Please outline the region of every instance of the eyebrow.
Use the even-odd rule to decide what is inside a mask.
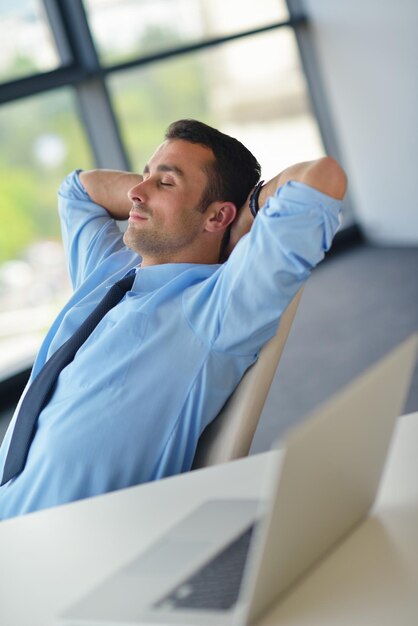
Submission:
[[[166,164],[160,164],[157,168],[158,173],[159,172],[171,172],[176,174],[181,177],[184,177],[184,173],[181,169],[174,165]],[[146,174],[150,173],[150,169],[148,164],[143,168],[143,173]]]

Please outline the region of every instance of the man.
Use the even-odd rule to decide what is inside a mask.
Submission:
[[[208,423],[215,417],[265,343],[274,335],[280,316],[313,268],[323,257],[338,226],[338,216],[346,185],[345,175],[339,165],[329,157],[289,167],[247,200],[260,175],[258,162],[240,142],[192,119],[171,124],[165,139],[144,168],[143,175],[111,171],[74,172],[64,181],[59,194],[59,206],[70,273],[75,292],[48,332],[34,365],[27,398],[42,367],[75,332],[114,284],[135,269],[132,287],[104,316],[59,375],[38,416],[23,467],[8,474],[5,468],[0,494],[0,518],[6,518],[189,470],[200,434]],[[0,450],[0,473],[14,457],[12,435],[19,416],[19,406]],[[129,220],[123,236],[114,220]]]

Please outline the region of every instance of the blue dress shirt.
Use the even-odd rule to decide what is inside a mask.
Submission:
[[[279,189],[260,211],[249,234],[243,237],[226,263],[217,265],[169,264],[138,269],[132,289],[120,303],[106,315],[61,374],[51,399],[41,413],[25,467],[22,473],[0,488],[0,519],[6,518],[176,474],[190,469],[198,439],[205,426],[216,416],[248,367],[255,361],[262,346],[274,335],[281,315],[313,268],[323,257],[338,226],[341,203],[303,184],[290,182]],[[49,357],[80,325],[111,285],[140,263],[140,258],[124,245],[118,226],[103,208],[92,202],[79,180],[77,171],[64,180],[59,193],[59,209],[74,294],[52,325],[41,347],[32,371],[32,379]],[[0,468],[2,472],[15,420],[15,414],[0,450]]]

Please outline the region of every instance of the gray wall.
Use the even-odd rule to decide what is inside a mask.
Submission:
[[[350,193],[356,218],[371,242],[392,245],[418,245],[418,0],[300,0],[300,4],[309,17],[313,48],[328,103],[341,158],[349,176]]]

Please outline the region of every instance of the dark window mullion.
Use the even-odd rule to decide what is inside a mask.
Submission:
[[[129,161],[126,150],[122,142],[117,120],[111,102],[104,76],[83,4],[81,0],[54,0],[54,7],[60,11],[61,23],[66,25],[66,31],[69,45],[73,53],[76,66],[80,69],[79,80],[75,81],[76,94],[80,111],[80,115],[91,143],[97,167],[120,169],[129,169]]]
[[[54,40],[61,62],[61,66],[68,66],[74,64],[74,53],[69,43],[67,30],[60,11],[59,11],[56,0],[43,0],[45,11]]]
[[[0,104],[14,101],[24,97],[28,97],[50,90],[69,85],[73,85],[85,79],[87,73],[73,65],[69,65],[50,71],[3,83],[0,83]]]

